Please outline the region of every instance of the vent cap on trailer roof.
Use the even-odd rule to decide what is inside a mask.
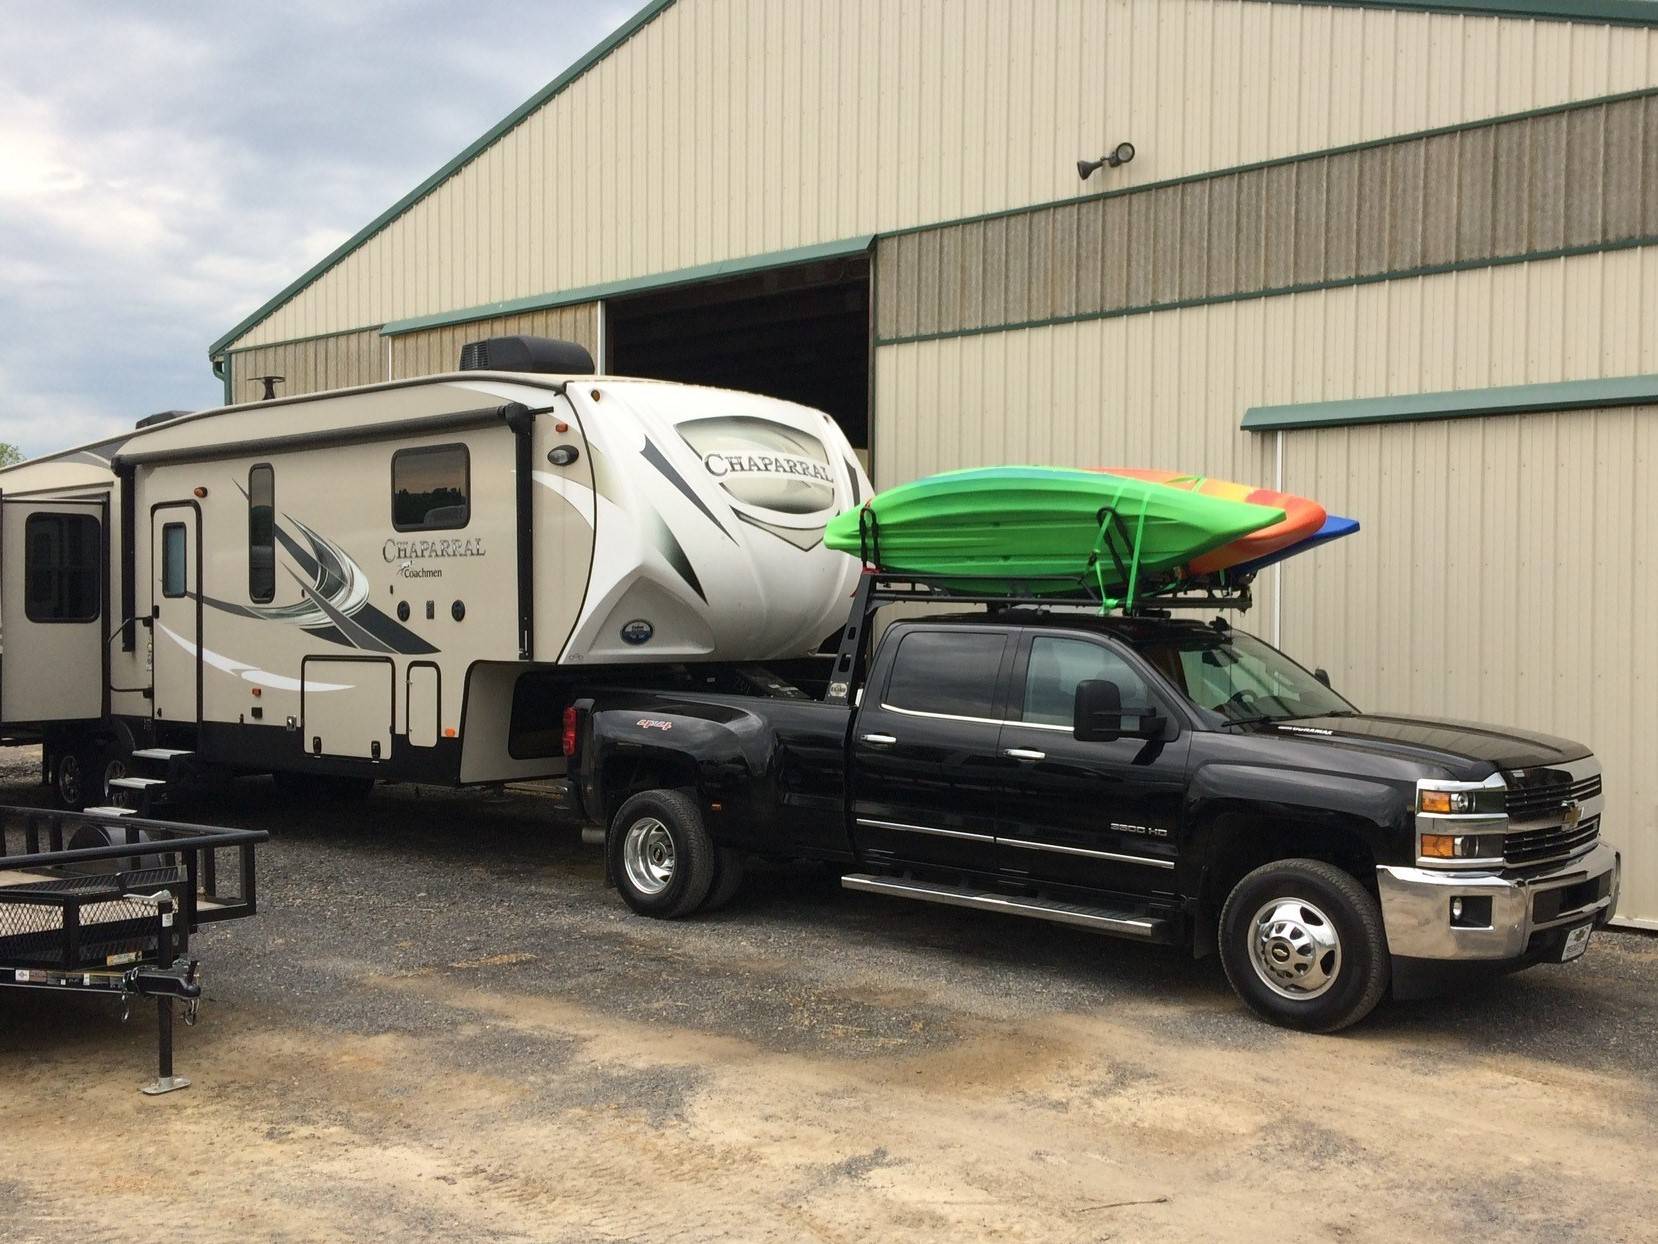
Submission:
[[[465,344],[461,350],[459,369],[562,374],[593,374],[596,370],[591,354],[580,343],[528,335],[515,335],[489,338]]]
[[[136,422],[135,427],[140,429],[156,425],[192,413],[186,410],[168,410],[149,415],[141,418]]]

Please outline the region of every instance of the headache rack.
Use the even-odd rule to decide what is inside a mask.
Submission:
[[[173,1001],[184,1001],[186,1023],[193,1023],[201,994],[200,964],[190,957],[190,938],[202,924],[254,915],[256,908],[254,847],[269,836],[263,831],[227,829],[146,819],[106,811],[77,813],[0,806],[0,987],[107,994],[122,1002],[124,1020],[134,998],[154,997],[158,1004],[159,1077],[143,1090],[154,1095],[187,1086],[188,1079],[172,1074]]]

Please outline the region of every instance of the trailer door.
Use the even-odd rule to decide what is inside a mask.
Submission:
[[[0,720],[9,723],[90,720],[101,716],[105,681],[104,665],[107,505],[101,501],[5,501],[0,506]]]
[[[200,510],[191,502],[161,504],[152,510],[151,585],[153,717],[171,723],[196,723],[200,700]]]

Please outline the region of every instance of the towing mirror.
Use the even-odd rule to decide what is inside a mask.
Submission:
[[[1120,687],[1109,679],[1084,680],[1078,684],[1074,704],[1073,734],[1081,742],[1112,742],[1124,737],[1150,738],[1162,736],[1163,719],[1155,710],[1148,708],[1125,715],[1122,707]]]

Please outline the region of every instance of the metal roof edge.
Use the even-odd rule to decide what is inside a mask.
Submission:
[[[1294,430],[1613,407],[1658,403],[1658,375],[1638,375],[1307,403],[1251,407],[1245,413],[1240,428],[1250,431]]]
[[[1658,25],[1658,0],[1268,0],[1274,3],[1316,4],[1325,7],[1374,8],[1433,13],[1627,25]]]
[[[218,357],[229,344],[253,328],[385,228],[554,96],[561,92],[673,4],[676,0],[648,0],[644,7],[573,64],[444,165],[217,340],[208,349],[209,359]]]
[[[382,336],[394,336],[427,329],[594,301],[703,281],[749,274],[820,260],[841,257],[870,250],[876,235],[868,234],[738,259],[717,261],[663,273],[573,288],[389,322],[379,329]]]

